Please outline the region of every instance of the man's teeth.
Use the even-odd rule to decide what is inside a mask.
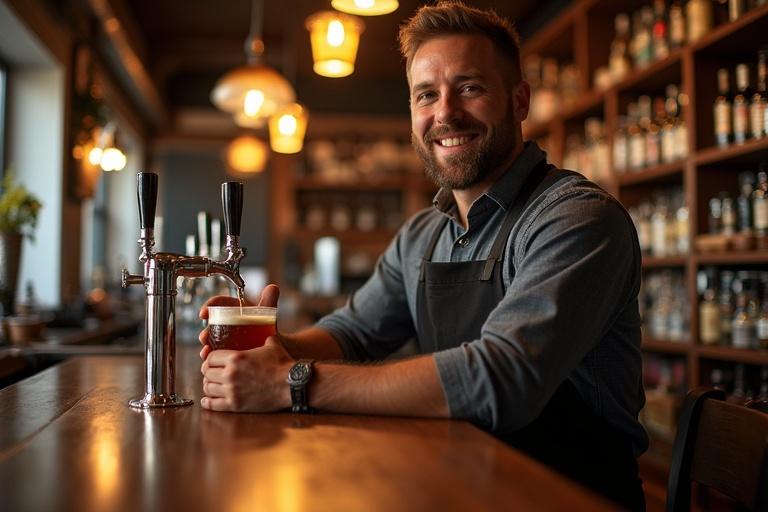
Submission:
[[[441,146],[446,147],[451,147],[467,143],[470,139],[470,137],[453,137],[451,138],[442,139],[438,141]]]

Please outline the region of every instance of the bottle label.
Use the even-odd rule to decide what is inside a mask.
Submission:
[[[768,340],[768,318],[760,318],[757,322],[757,336],[759,340],[763,341]]]
[[[732,345],[736,348],[750,348],[753,342],[753,331],[750,325],[746,323],[736,322],[732,329]]]
[[[721,137],[728,137],[731,133],[731,109],[729,103],[718,103],[714,107],[715,134]]]
[[[613,142],[613,168],[618,172],[625,171],[627,167],[627,142],[625,136],[617,136]]]
[[[710,345],[718,343],[721,337],[720,327],[721,321],[719,309],[716,304],[709,302],[702,302],[700,306],[700,337],[703,344]]]
[[[633,135],[630,140],[630,156],[629,154],[630,166],[633,169],[641,169],[645,164],[645,141],[643,135]]]
[[[679,158],[678,151],[675,146],[677,142],[677,130],[673,127],[667,127],[662,131],[661,140],[661,151],[662,159],[666,164]]]
[[[760,138],[765,134],[764,130],[765,128],[764,124],[765,108],[766,108],[765,101],[753,101],[750,106],[750,130],[753,138]]]
[[[658,165],[660,158],[660,146],[659,135],[658,133],[648,132],[646,135],[646,151],[645,149],[646,156],[645,161],[646,159],[645,165],[652,166]]]
[[[686,158],[688,154],[688,133],[687,126],[684,122],[680,122],[675,130],[675,135],[676,141],[675,146],[677,150],[677,158],[680,159]]]
[[[754,225],[755,229],[760,230],[764,230],[768,229],[768,198],[763,197],[753,201],[753,205]]]
[[[749,110],[748,105],[745,101],[740,101],[733,104],[733,128],[734,138],[736,142],[744,142],[749,129]]]

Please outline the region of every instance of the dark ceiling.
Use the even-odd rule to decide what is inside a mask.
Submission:
[[[131,29],[135,39],[141,43],[137,53],[143,61],[163,103],[169,112],[188,107],[210,107],[209,94],[217,79],[228,70],[245,62],[243,46],[250,26],[251,0],[111,0],[119,19],[123,16],[123,25]],[[309,36],[303,22],[311,13],[330,8],[330,0],[265,0],[264,6],[263,38],[266,49],[264,56],[267,63],[276,68],[295,84],[299,101],[308,105],[311,111],[377,114],[407,114],[407,89],[396,39],[399,25],[422,5],[432,3],[418,0],[401,0],[398,10],[388,15],[363,18],[366,28],[362,36],[354,74],[344,78],[324,78],[313,73]],[[467,4],[483,8],[492,8],[502,15],[515,21],[524,39],[571,1],[567,0],[466,0]],[[99,0],[88,0],[92,6]]]

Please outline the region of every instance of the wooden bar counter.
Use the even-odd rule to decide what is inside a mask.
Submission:
[[[201,386],[200,362],[195,349],[180,347],[177,359],[177,390],[181,396],[196,399],[191,407],[137,412],[127,406],[128,400],[142,393],[143,359],[135,356],[77,356],[0,391],[0,510],[4,512],[68,510],[81,511],[189,511],[200,510],[293,512],[302,511],[393,511],[616,510],[614,506],[465,422],[457,421],[336,415],[238,414],[203,411],[199,405]]]

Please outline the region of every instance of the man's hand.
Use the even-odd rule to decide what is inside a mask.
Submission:
[[[201,308],[199,314],[199,318],[204,320],[208,319],[208,306],[235,306],[239,305],[239,299],[235,297],[225,296],[214,296],[206,301]],[[258,306],[263,306],[276,307],[279,299],[279,287],[271,283],[263,289]],[[209,344],[209,335],[208,326],[199,333],[199,340],[203,347],[200,353],[201,359],[205,360],[212,350]],[[245,301],[243,306],[252,306],[251,302]]]
[[[202,365],[204,399],[200,402],[203,408],[216,411],[249,412],[268,412],[288,408],[291,404],[290,391],[286,381],[287,374],[294,361],[278,340],[279,335],[269,337],[263,347],[242,351],[222,350],[210,351]]]

